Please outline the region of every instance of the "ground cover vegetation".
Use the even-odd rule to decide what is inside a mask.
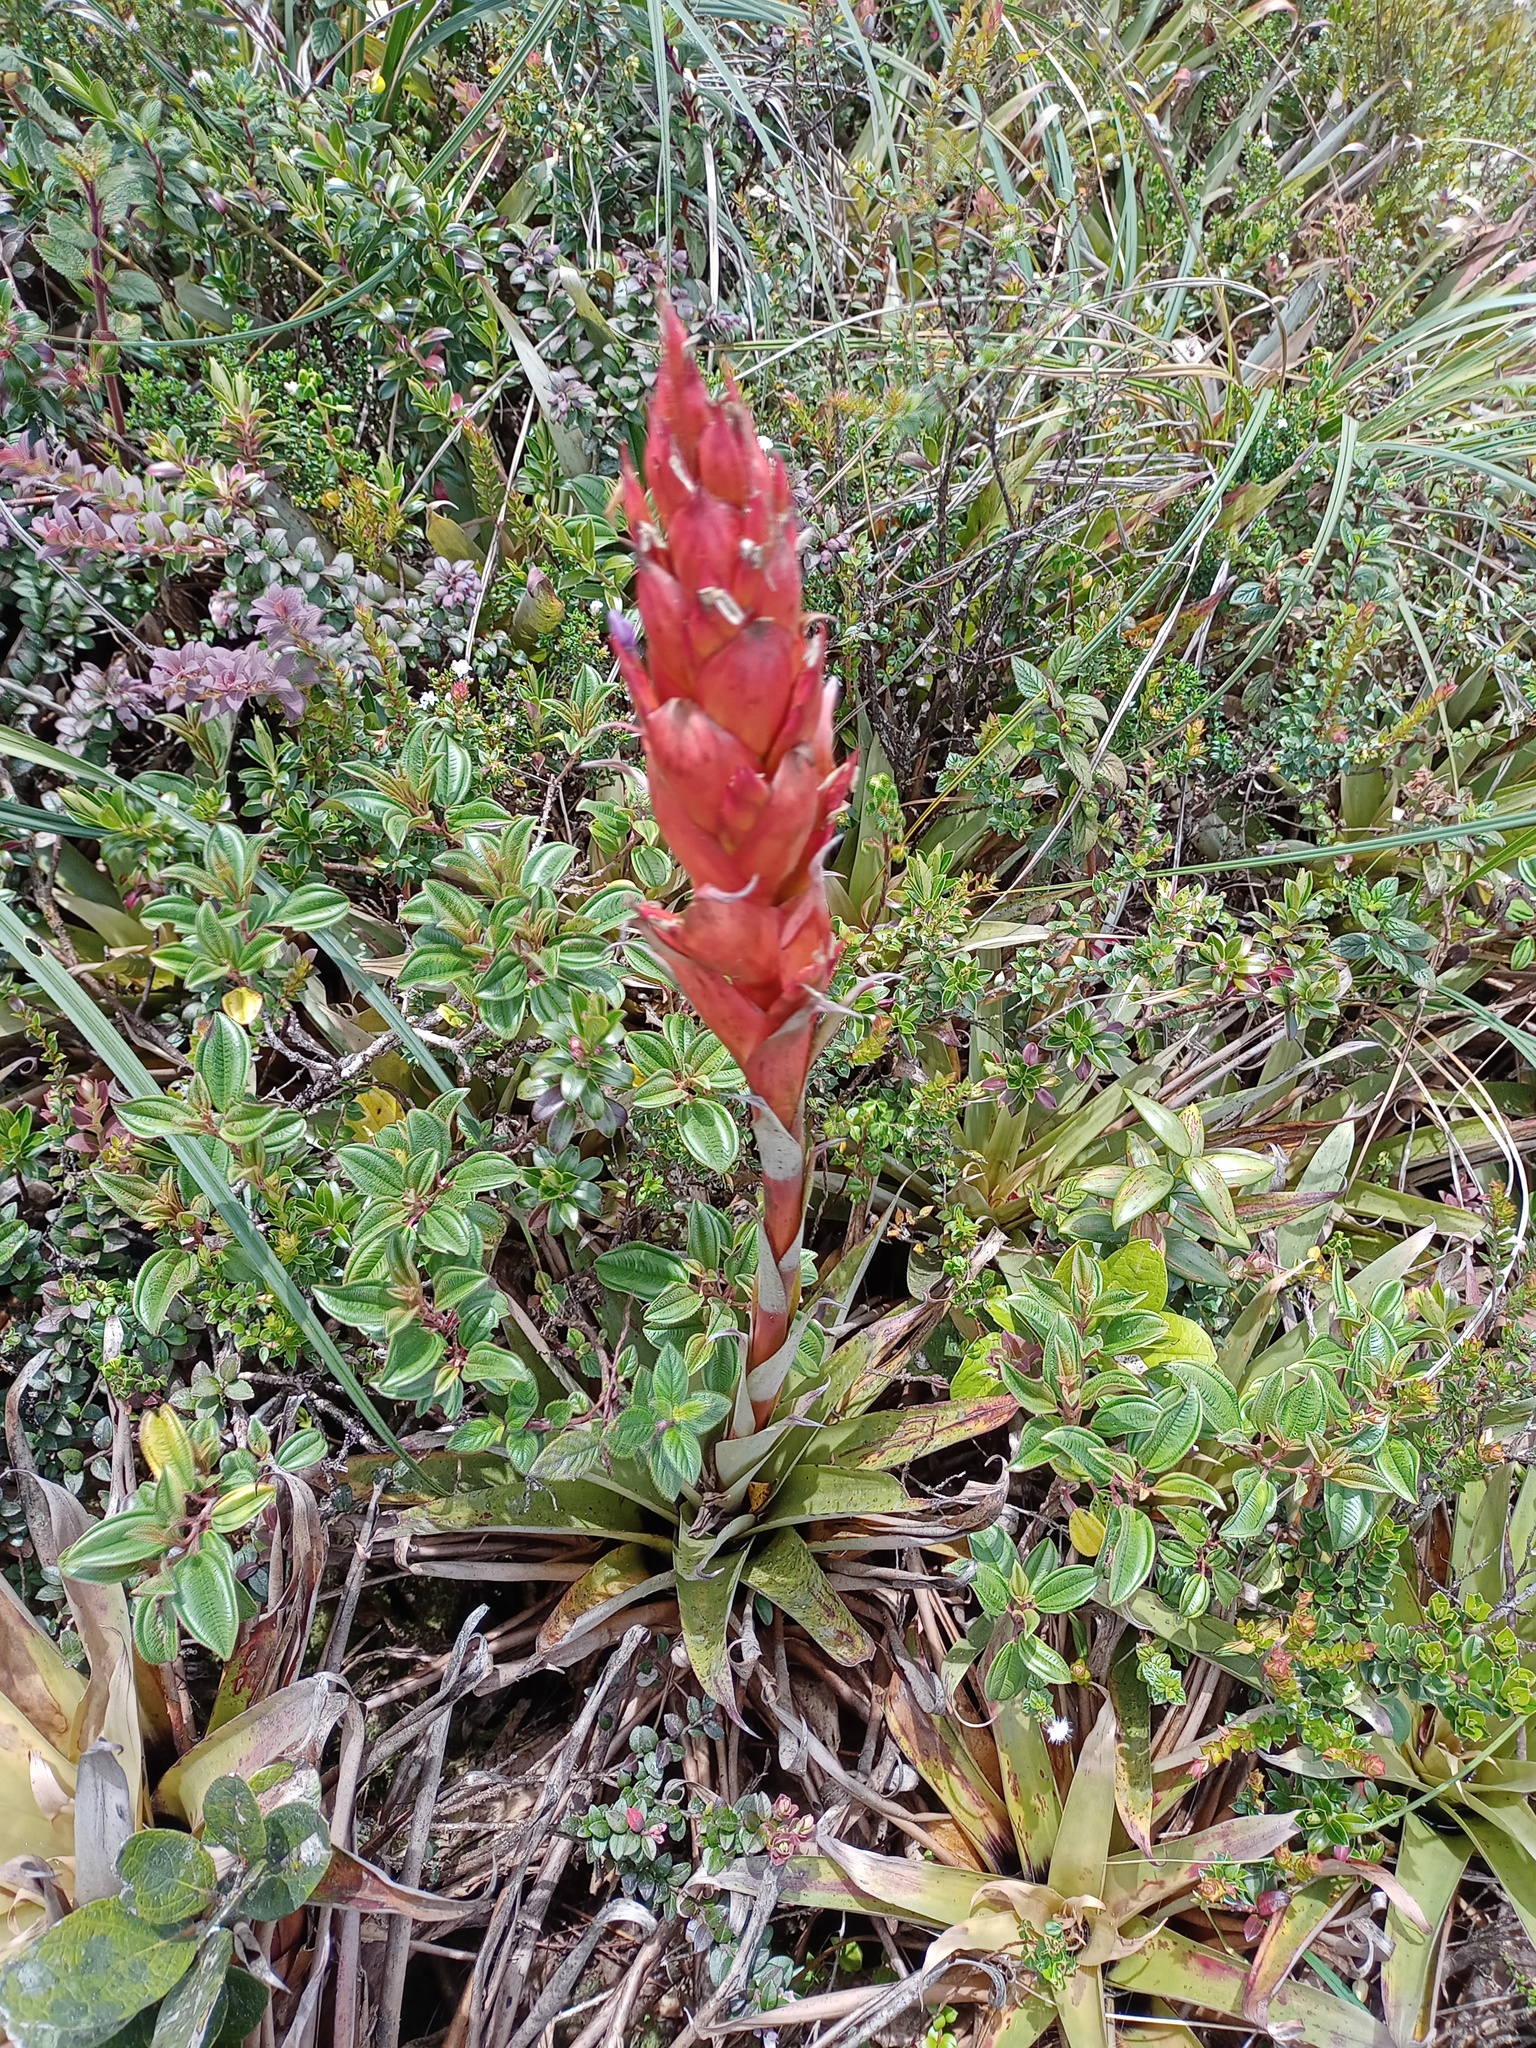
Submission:
[[[7,1464],[0,1504],[0,2023],[16,2047],[685,2048],[714,2039],[969,2048],[1516,2042],[1536,2033],[1536,1294],[1529,1273],[1536,1005],[1536,37],[1505,0],[1171,0],[1030,8],[1010,0],[397,0],[6,2],[0,12],[0,1340]]]

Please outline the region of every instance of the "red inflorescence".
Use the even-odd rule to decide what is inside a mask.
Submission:
[[[665,357],[650,413],[644,488],[631,471],[625,477],[626,508],[637,556],[637,599],[646,634],[644,659],[625,623],[616,620],[612,639],[641,722],[653,810],[665,840],[693,882],[694,898],[682,914],[644,906],[654,940],[685,994],[742,1066],[752,1092],[795,1134],[815,1035],[816,997],[827,990],[837,958],[819,863],[850,785],[855,763],[833,759],[834,688],[823,675],[824,638],[807,632],[788,480],[782,462],[759,445],[749,410],[731,379],[723,403],[711,400],[674,311],[664,308]]]

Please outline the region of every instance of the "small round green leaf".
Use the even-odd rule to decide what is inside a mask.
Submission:
[[[213,1780],[203,1797],[202,1833],[203,1841],[226,1849],[246,1862],[254,1863],[264,1856],[266,1848],[266,1825],[255,1796],[241,1777],[231,1774]]]
[[[190,1835],[175,1830],[158,1828],[138,1831],[125,1844],[118,1857],[118,1872],[125,1886],[124,1903],[143,1920],[156,1927],[179,1926],[202,1915],[214,1899],[217,1879],[213,1861],[207,1850]]]

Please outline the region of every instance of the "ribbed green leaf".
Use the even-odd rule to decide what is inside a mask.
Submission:
[[[177,1561],[171,1571],[173,1602],[179,1619],[188,1632],[222,1661],[233,1655],[239,1627],[239,1609],[232,1562],[227,1544],[216,1533],[205,1534],[197,1549]]]
[[[135,1278],[131,1298],[134,1315],[151,1335],[158,1335],[172,1304],[197,1271],[197,1259],[193,1253],[174,1247],[155,1252],[145,1263]]]

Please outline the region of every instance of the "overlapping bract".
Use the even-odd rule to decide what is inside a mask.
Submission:
[[[760,447],[749,411],[732,382],[724,402],[712,402],[675,314],[664,310],[665,359],[651,409],[643,486],[631,472],[625,479],[626,506],[637,555],[637,598],[647,640],[642,661],[632,631],[616,619],[613,642],[639,715],[654,813],[670,849],[694,882],[694,900],[681,915],[648,905],[643,912],[659,950],[689,999],[743,1067],[752,1091],[795,1134],[814,1039],[817,995],[829,987],[836,956],[819,863],[852,778],[853,762],[833,762],[833,688],[824,677],[822,636],[807,637],[788,480],[781,462]]]

